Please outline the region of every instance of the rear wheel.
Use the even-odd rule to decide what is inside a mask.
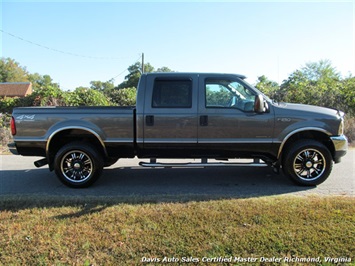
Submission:
[[[57,153],[55,157],[54,164],[55,172],[60,181],[66,185],[70,187],[79,188],[87,187],[93,184],[100,176],[102,172],[103,166],[103,160],[101,155],[92,145],[82,142],[74,142],[66,145],[61,148]]]
[[[311,140],[302,140],[296,142],[287,150],[283,159],[283,170],[286,175],[291,178],[291,180],[300,185],[309,186],[313,186],[318,185],[322,183],[327,179],[331,172],[333,163],[331,154],[327,148],[321,143],[317,141]]]

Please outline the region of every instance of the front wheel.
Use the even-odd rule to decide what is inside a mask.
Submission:
[[[331,172],[333,163],[331,154],[327,148],[321,143],[317,141],[311,140],[302,140],[296,142],[287,150],[283,159],[283,170],[286,175],[291,178],[291,180],[300,185],[307,186],[313,186],[318,185],[322,183],[327,179]]]
[[[102,172],[103,166],[103,160],[101,154],[91,145],[86,143],[80,142],[74,142],[66,145],[61,148],[57,153],[55,157],[54,164],[55,173],[61,182],[66,185],[70,187],[77,188],[82,188],[87,187],[93,184],[100,176]]]

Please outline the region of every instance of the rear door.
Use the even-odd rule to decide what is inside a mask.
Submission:
[[[143,124],[144,136],[144,149],[155,149],[159,150],[178,149],[182,151],[186,148],[196,147],[197,143],[197,128],[198,124],[197,109],[197,100],[198,76],[193,74],[153,75],[147,75]]]

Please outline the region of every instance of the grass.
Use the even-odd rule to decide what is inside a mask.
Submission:
[[[257,259],[257,264],[266,264],[260,261],[260,257],[301,258],[320,258],[323,265],[325,257],[337,258],[342,257],[351,258],[353,264],[355,257],[355,197],[290,197],[281,196],[260,198],[166,203],[121,203],[113,199],[98,200],[94,198],[80,199],[59,199],[31,198],[2,198],[0,205],[0,265],[134,265],[145,264],[154,265],[153,260],[178,259],[177,264],[184,264],[181,260],[199,260],[199,264],[221,265],[215,261],[202,262],[203,257],[211,259],[236,257]]]

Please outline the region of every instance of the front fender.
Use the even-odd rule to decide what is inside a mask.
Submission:
[[[276,122],[276,129],[279,128],[281,129],[277,135],[277,140],[282,143],[283,142],[296,133],[303,131],[316,131],[324,133],[329,136],[330,136],[334,135],[330,126],[323,122],[314,120],[312,121],[299,121],[295,123],[292,123],[292,121],[286,121],[282,119],[284,118],[278,118]],[[286,127],[285,126],[286,123],[289,123]]]
[[[326,130],[322,128],[316,127],[301,127],[303,128],[298,128],[290,132],[282,139],[278,152],[277,158],[280,159],[280,156],[285,145],[290,138],[296,134],[304,132],[310,132],[308,131],[319,132],[327,135],[330,137],[332,134]]]

